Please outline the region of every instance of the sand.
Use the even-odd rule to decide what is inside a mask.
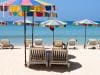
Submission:
[[[50,68],[46,68],[45,65],[39,65],[33,66],[30,68],[24,66],[24,47],[22,46],[15,46],[15,49],[0,49],[0,75],[100,75],[100,50],[98,49],[85,49],[80,46],[78,49],[79,50],[72,50],[74,49],[69,50],[69,57],[71,58],[69,58],[71,65],[70,69],[72,70],[69,73],[67,70],[66,66],[63,66],[59,65],[61,66],[54,65]],[[28,51],[29,51],[27,48],[27,63],[28,61]]]

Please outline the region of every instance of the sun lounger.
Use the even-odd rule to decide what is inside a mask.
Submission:
[[[29,60],[28,67],[32,64],[46,64],[44,65],[48,66],[48,61],[47,61],[45,49],[43,45],[42,40],[38,39],[35,39],[35,43],[34,47],[30,48]]]
[[[46,64],[44,65],[48,66],[48,60],[47,62],[46,57],[45,48],[43,47],[34,47],[30,49],[29,60],[28,66],[30,66],[32,64]]]
[[[32,47],[32,39],[26,39],[26,47],[29,48],[30,48],[31,45]]]
[[[86,48],[90,49],[89,48],[93,49],[97,49],[98,47],[98,41],[95,39],[89,39],[86,45]]]
[[[10,42],[10,40],[6,39],[2,39],[0,42],[1,48],[4,49],[13,49],[14,47]]]
[[[51,56],[51,59],[49,63],[49,66],[53,65],[51,64],[63,65],[67,65],[68,69],[69,69],[70,65],[68,61],[68,51],[64,49],[60,48],[53,48],[51,54],[52,52]]]
[[[51,58],[51,59],[49,63],[49,66],[53,65],[51,64],[63,65],[67,65],[67,66],[69,70],[70,65],[68,61],[68,50],[64,48],[62,48],[62,46],[61,42],[60,43],[56,43],[56,45],[54,45],[53,49],[52,47]]]
[[[70,49],[76,49],[77,47],[77,40],[75,39],[69,39],[67,43],[67,48]]]

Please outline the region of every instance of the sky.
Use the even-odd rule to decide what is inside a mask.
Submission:
[[[85,18],[90,19],[96,21],[100,21],[100,8],[99,10],[100,6],[100,0],[43,0],[50,3],[56,5],[57,10],[56,11],[58,15],[58,18],[56,19],[67,21],[71,21],[85,19]],[[46,18],[35,18],[35,20],[44,20],[48,18]],[[5,19],[5,18],[3,18],[2,17],[2,14],[0,11],[0,21],[1,19],[1,18],[3,19]],[[19,19],[19,17],[12,17],[11,21],[12,20],[16,18]],[[9,17],[7,13],[6,15],[7,17],[6,18],[7,19],[9,19]],[[22,0],[17,0],[17,2],[20,2]]]

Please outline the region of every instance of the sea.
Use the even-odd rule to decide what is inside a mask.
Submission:
[[[85,35],[85,30],[84,26],[80,25],[77,26],[73,24],[73,21],[67,21],[67,23],[68,23],[66,27],[62,28],[59,27],[55,28],[54,33],[54,40],[61,40],[65,43],[67,43],[68,40],[72,38],[73,38],[77,39],[78,43],[79,44],[83,44],[86,42],[84,41]],[[6,22],[8,23],[7,26],[0,26],[0,40],[3,39],[9,39],[12,44],[17,45],[24,45],[24,26],[23,24],[19,26],[15,24],[12,23],[14,22]],[[47,27],[36,26],[35,28],[34,26],[33,37],[35,39],[43,39],[44,44],[48,45],[52,45],[53,41],[53,32]],[[100,26],[94,26],[96,27],[92,26],[88,26],[86,29],[86,39],[88,42],[88,39],[95,39],[100,40]],[[27,25],[27,32],[26,30],[27,34],[27,39],[31,39],[32,37],[31,38],[32,34],[32,29],[31,25]],[[99,20],[98,23],[100,23]],[[38,23],[40,23],[39,21]]]

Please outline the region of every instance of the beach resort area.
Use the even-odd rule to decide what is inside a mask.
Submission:
[[[99,6],[99,1],[92,1],[90,0],[87,2],[74,1],[72,2],[68,0],[63,0],[61,1],[55,0],[7,0],[0,0],[0,75],[52,75],[100,75],[100,66],[99,68],[100,62],[100,17],[98,17],[100,13],[100,11],[97,9],[100,5]],[[86,12],[83,11],[88,11]]]

